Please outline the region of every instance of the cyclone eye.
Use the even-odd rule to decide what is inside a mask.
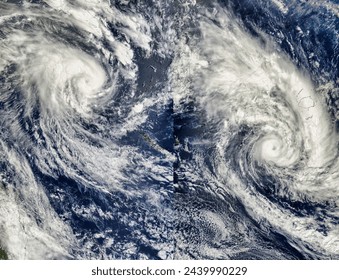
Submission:
[[[339,259],[339,226],[338,87],[338,8],[334,0],[321,1],[289,0],[211,0],[207,1],[185,0],[142,1],[120,0],[0,0],[0,258],[21,259],[294,259]],[[190,274],[240,275],[227,267],[197,267],[190,269]]]
[[[175,104],[180,112],[184,112],[188,123],[182,124],[183,117],[179,114],[177,129],[179,135],[176,140],[179,154],[177,177],[181,188],[194,189],[190,194],[199,206],[187,206],[193,212],[210,207],[211,199],[216,206],[220,195],[224,197],[223,203],[230,205],[230,212],[220,210],[219,217],[237,216],[238,220],[245,220],[246,216],[236,213],[245,209],[263,231],[272,233],[271,229],[286,237],[302,256],[309,256],[303,245],[311,246],[315,253],[312,257],[338,256],[338,239],[335,228],[329,229],[336,223],[329,213],[338,213],[333,207],[337,202],[338,189],[333,179],[338,175],[338,152],[337,139],[328,99],[333,99],[332,91],[338,70],[328,69],[333,67],[332,55],[328,56],[316,47],[309,48],[299,41],[299,35],[311,46],[315,43],[305,39],[306,33],[319,34],[318,24],[311,25],[292,20],[294,28],[282,29],[277,14],[287,19],[295,6],[287,1],[267,1],[272,8],[261,8],[253,1],[230,1],[232,7],[213,2],[207,8],[194,6],[198,19],[189,26],[193,31],[178,43],[179,54],[173,64],[172,82],[175,94]],[[327,43],[333,55],[338,29],[333,32],[320,31],[331,38]],[[206,248],[212,250],[221,244],[216,241],[211,245],[204,241],[204,249],[193,247],[202,255],[207,255]],[[194,198],[197,193],[205,188],[207,193],[216,193],[216,199]],[[230,234],[222,238],[226,244],[239,242]],[[332,19],[336,18],[334,6],[330,4],[326,9]],[[238,232],[237,225],[226,221],[229,232]],[[201,234],[203,240],[209,235],[202,230],[191,234],[192,237]],[[329,68],[321,66],[320,57],[328,62]],[[316,16],[312,19],[321,22],[320,17]],[[307,57],[314,62],[306,61],[301,57]],[[311,4],[308,8],[315,11],[315,7]],[[276,23],[267,25],[273,18]],[[181,199],[188,202],[182,194]],[[239,255],[248,257],[247,253]],[[319,210],[322,214],[319,220]]]
[[[151,28],[141,6],[132,7],[113,5],[110,1],[58,0],[30,1],[26,0],[17,4],[4,1],[0,5],[0,117],[1,121],[0,142],[1,165],[7,165],[0,172],[0,181],[6,181],[7,193],[0,182],[0,215],[1,238],[0,247],[6,246],[9,258],[54,259],[77,258],[72,252],[73,248],[86,248],[89,243],[104,244],[101,250],[106,250],[107,258],[117,253],[113,248],[121,245],[120,254],[125,255],[124,242],[113,239],[121,234],[112,230],[113,213],[118,213],[121,205],[118,197],[133,197],[138,190],[138,180],[145,182],[150,181],[142,170],[147,169],[169,172],[169,167],[159,169],[153,156],[141,156],[141,151],[133,137],[127,134],[138,131],[138,127],[154,127],[153,123],[143,124],[149,121],[148,116],[149,107],[165,103],[168,98],[155,87],[156,82],[151,82],[154,90],[147,93],[139,84],[139,64],[146,68],[140,61],[149,59],[152,39]],[[12,217],[5,217],[4,208],[21,216],[13,222]],[[90,211],[98,211],[99,215],[92,222]],[[64,219],[70,212],[76,218],[68,220]],[[149,187],[143,190],[150,193],[153,185],[148,182]],[[97,227],[94,223],[106,224],[107,228]],[[109,232],[102,242],[103,232]],[[119,231],[126,226],[119,226],[115,231]],[[154,145],[154,149],[160,149],[160,145]],[[95,228],[96,233],[87,234]],[[154,57],[160,58],[155,50]],[[92,254],[88,251],[79,254]],[[125,143],[123,137],[130,139]],[[111,246],[113,241],[118,246]],[[136,227],[142,226],[135,222]]]

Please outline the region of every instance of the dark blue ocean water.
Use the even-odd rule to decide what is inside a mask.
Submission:
[[[58,257],[73,259],[179,259],[183,258],[202,259],[319,259],[338,258],[339,253],[311,242],[317,239],[317,231],[324,239],[339,222],[335,202],[297,196],[296,200],[277,176],[262,165],[255,163],[255,177],[241,171],[245,161],[251,167],[251,149],[244,150],[261,131],[259,125],[242,124],[234,128],[223,154],[229,166],[229,172],[234,172],[245,186],[255,188],[253,199],[263,197],[292,219],[309,219],[317,225],[313,238],[305,241],[268,219],[255,216],[255,211],[236,192],[236,183],[231,175],[220,176],[220,167],[217,158],[221,127],[225,124],[222,114],[210,118],[195,93],[189,94],[177,104],[175,98],[177,87],[173,86],[172,73],[194,71],[194,67],[176,64],[178,57],[186,58],[178,43],[184,41],[191,50],[199,52],[197,41],[203,42],[205,38],[199,24],[205,19],[204,13],[219,7],[247,34],[259,42],[263,49],[273,42],[277,53],[285,55],[298,70],[308,74],[315,87],[331,84],[325,99],[331,123],[338,133],[339,34],[338,1],[282,1],[286,10],[279,8],[275,1],[251,0],[229,1],[197,1],[194,6],[190,1],[159,1],[110,1],[110,6],[127,15],[138,15],[150,24],[150,54],[128,37],[132,34],[124,30],[124,22],[109,22],[109,29],[115,40],[131,47],[134,54],[133,61],[138,70],[133,82],[126,78],[123,71],[113,74],[118,90],[103,106],[94,109],[96,117],[89,121],[84,117],[75,118],[73,125],[82,129],[74,139],[82,139],[95,152],[113,144],[118,156],[112,156],[111,180],[100,180],[76,162],[64,157],[57,140],[53,142],[53,152],[46,143],[49,134],[40,126],[43,115],[41,105],[36,104],[29,115],[24,109],[26,100],[20,87],[11,89],[11,94],[0,100],[1,141],[6,148],[14,150],[27,160],[35,181],[41,187],[58,218],[70,228],[74,239],[66,250],[69,254]],[[90,55],[97,53],[96,45],[88,42],[77,28],[68,24],[50,29],[47,22],[37,20],[14,28],[27,32],[46,29],[51,39],[57,36],[66,46],[80,49]],[[13,183],[18,202],[25,199],[15,178],[16,170],[9,156],[0,162],[0,171],[7,178],[4,187]],[[0,85],[4,93],[7,85],[13,85],[18,66],[13,63],[0,73]],[[152,104],[144,105],[139,125],[126,126],[136,105],[150,99]],[[54,157],[60,157],[65,165],[35,156],[35,146]],[[11,122],[6,116],[17,110],[18,126],[22,132],[18,138]],[[115,69],[123,68],[118,58],[111,58],[105,67]],[[0,244],[14,257],[18,256],[10,242],[2,241],[0,236]],[[44,217],[31,214],[31,218],[39,228],[45,229]],[[7,22],[4,31],[0,33],[2,39],[7,37],[17,18],[13,16],[13,22]],[[50,134],[62,136],[64,132],[55,126]],[[27,1],[43,7],[50,7],[43,1]],[[284,177],[284,182],[293,181],[293,170],[292,175]],[[102,45],[110,49],[109,41],[102,40]],[[7,1],[21,7],[20,1]],[[78,150],[70,146],[75,158]],[[102,158],[98,157],[96,160],[101,167]],[[43,143],[40,147],[35,132]],[[79,156],[86,163],[85,153]],[[121,167],[116,169],[121,156]],[[49,168],[43,169],[43,162]],[[30,259],[30,251],[25,257]],[[296,164],[295,170],[301,170]]]

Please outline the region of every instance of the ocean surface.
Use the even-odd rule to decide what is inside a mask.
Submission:
[[[0,0],[0,255],[13,259],[339,259],[339,4],[337,0],[110,0]]]

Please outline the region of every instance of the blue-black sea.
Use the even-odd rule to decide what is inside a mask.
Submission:
[[[339,4],[336,0],[8,0],[0,2],[0,258],[17,259],[149,259],[202,260],[283,259],[339,259]]]

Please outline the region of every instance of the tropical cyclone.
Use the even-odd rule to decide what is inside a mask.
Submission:
[[[148,111],[156,102],[160,117],[162,106],[168,106],[168,97],[166,92],[161,93],[156,80],[149,83],[149,93],[143,89],[139,80],[139,60],[160,59],[156,51],[151,51],[152,27],[143,16],[128,5],[123,5],[119,8],[107,1],[71,1],[51,0],[47,1],[22,1],[18,3],[0,3],[1,44],[0,51],[1,91],[0,96],[1,118],[1,176],[6,182],[6,190],[0,189],[0,223],[1,227],[0,238],[12,259],[96,258],[100,255],[110,259],[115,256],[128,257],[133,251],[125,248],[135,242],[118,241],[125,235],[117,232],[128,225],[115,227],[117,223],[135,224],[133,231],[137,236],[137,228],[144,230],[148,226],[131,220],[124,220],[121,216],[127,214],[122,206],[135,196],[142,197],[153,192],[152,178],[163,181],[165,186],[171,172],[169,159],[155,160],[151,155],[152,151],[143,151],[128,134],[138,130],[140,125],[147,127],[155,126],[148,118]],[[139,180],[143,181],[143,189],[138,186]],[[153,170],[151,175],[147,174],[147,169]],[[132,110],[138,105],[142,110]],[[124,144],[124,138],[132,140]]]
[[[0,3],[0,243],[10,259],[327,259],[339,257],[338,120],[338,20],[337,5],[334,1],[272,0],[211,1],[169,0],[162,1],[76,0],[27,0]]]

